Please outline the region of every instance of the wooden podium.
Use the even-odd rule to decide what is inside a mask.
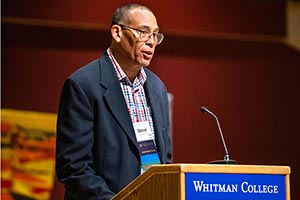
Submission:
[[[223,199],[238,200],[290,200],[290,167],[286,166],[251,165],[246,165],[198,164],[168,164],[166,165],[155,165],[151,167],[145,172],[133,181],[117,194],[114,196],[113,200],[189,200],[200,199],[219,200]]]

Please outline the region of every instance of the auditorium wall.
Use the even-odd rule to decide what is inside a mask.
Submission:
[[[297,158],[297,140],[300,105],[299,80],[300,70],[300,52],[286,43],[286,2],[282,0],[233,0],[229,1],[189,0],[185,1],[173,0],[160,1],[156,0],[150,2],[139,0],[135,2],[147,4],[156,14],[160,28],[166,37],[163,43],[157,47],[156,54],[149,68],[158,74],[174,97],[172,122],[173,128],[174,163],[203,163],[223,158],[224,151],[215,121],[212,117],[200,112],[200,107],[204,105],[218,115],[231,157],[241,164],[286,165],[292,168],[291,180],[292,198],[296,199],[300,197],[297,187],[300,183],[300,173],[296,171],[300,166],[300,162]],[[120,0],[103,2],[92,0],[67,2],[54,0],[37,1],[3,0],[2,5],[2,40],[1,107],[5,108],[56,113],[62,84],[66,77],[81,66],[100,56],[110,44],[109,28],[111,15],[115,8],[125,2]]]

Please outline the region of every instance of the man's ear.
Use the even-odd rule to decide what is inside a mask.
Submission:
[[[112,37],[116,42],[120,42],[121,38],[121,33],[122,35],[121,28],[121,27],[117,25],[112,25],[111,28],[111,33]]]

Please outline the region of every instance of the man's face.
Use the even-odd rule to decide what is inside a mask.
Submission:
[[[127,28],[122,28],[123,38],[122,36],[121,44],[125,54],[126,54],[127,63],[132,66],[135,67],[149,66],[151,60],[154,54],[155,48],[157,44],[152,37],[151,37],[145,41],[141,41],[140,36],[140,31],[146,31],[151,33],[156,32],[159,30],[156,19],[152,12],[145,10],[138,9],[134,9],[129,13],[131,20],[130,24],[124,24],[135,29]]]

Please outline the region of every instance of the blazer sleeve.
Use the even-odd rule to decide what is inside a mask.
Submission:
[[[171,164],[173,162],[172,159],[173,151],[172,153],[172,148],[171,127],[170,109],[170,107],[168,95],[166,88],[164,84],[162,84],[163,88],[164,106],[166,111],[164,113],[168,126],[167,125],[168,129],[167,134],[164,136],[165,140],[166,158],[165,163],[167,164]]]
[[[95,199],[111,199],[115,194],[110,190],[105,181],[102,177],[96,174],[93,168],[93,159],[92,148],[94,140],[93,125],[94,116],[93,113],[92,104],[85,93],[81,86],[72,79],[67,79],[63,87],[59,107],[57,122],[56,158],[56,171],[59,181],[65,186],[66,194],[74,199],[94,200]]]

